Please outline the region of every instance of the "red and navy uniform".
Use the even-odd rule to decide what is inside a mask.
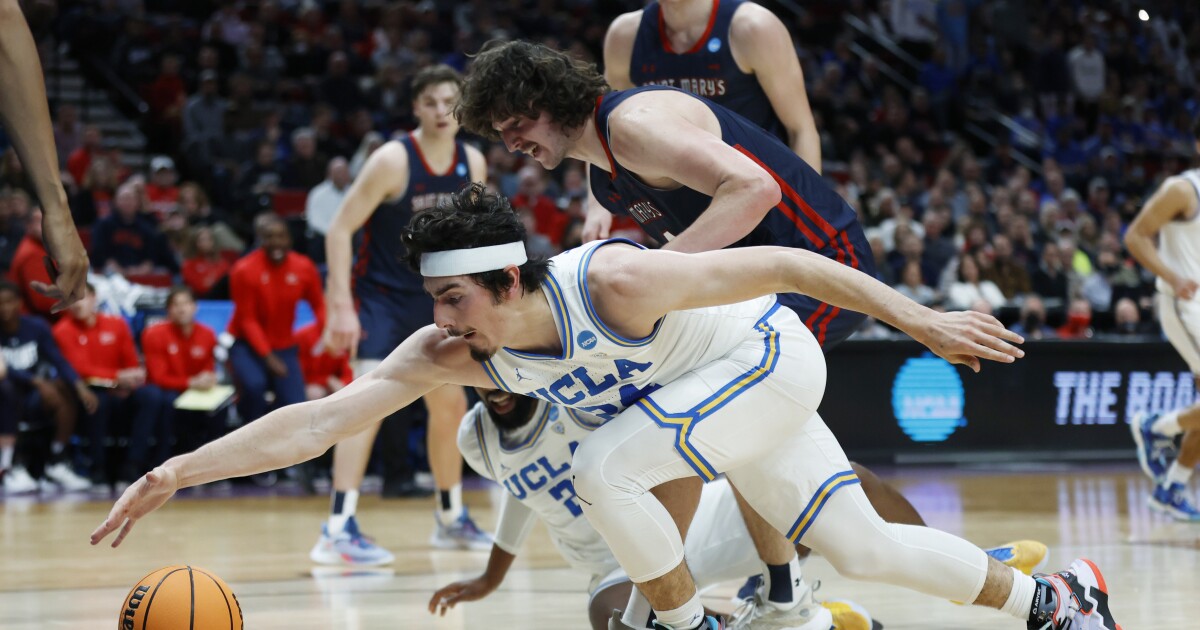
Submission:
[[[260,248],[245,256],[234,265],[230,275],[231,298],[235,306],[228,330],[234,337],[248,344],[258,356],[263,357],[274,351],[295,347],[297,343],[292,333],[297,304],[302,299],[308,302],[323,327],[325,312],[321,280],[315,265],[309,258],[290,251],[282,263],[274,265]]]
[[[644,8],[632,51],[629,76],[635,86],[660,85],[678,88],[713,101],[743,116],[782,140],[786,140],[787,129],[780,120],[755,75],[742,72],[734,59],[730,44],[730,29],[735,11],[743,4],[743,0],[714,0],[705,32],[689,50],[677,51],[672,49],[658,2],[652,2]]]
[[[755,162],[772,176],[781,188],[782,199],[747,236],[730,246],[737,247],[770,245],[799,248],[815,252],[873,276],[875,272],[873,258],[855,211],[806,163],[780,141],[742,117],[717,104],[700,99],[711,109],[720,123],[722,139]],[[688,228],[711,205],[712,197],[686,187],[663,191],[644,184],[616,161],[609,147],[608,117],[615,108],[628,97],[648,91],[673,89],[658,85],[607,93],[598,99],[595,114],[596,128],[609,160],[610,174],[592,166],[591,185],[596,198],[611,212],[632,217],[649,234],[664,244]],[[866,317],[862,314],[843,310],[800,294],[781,294],[778,301],[796,312],[812,331],[823,348],[827,349],[849,336]]]
[[[142,334],[142,348],[145,359],[148,382],[168,391],[180,393],[188,389],[190,379],[201,373],[215,371],[214,349],[217,343],[214,331],[203,324],[193,323],[190,334],[185,334],[182,328],[169,320],[148,327]]]
[[[471,182],[466,149],[461,141],[455,141],[455,160],[445,172],[435,174],[426,160],[416,139],[409,135],[398,140],[408,153],[409,173],[407,189],[400,198],[382,203],[375,209],[362,231],[353,272],[353,288],[363,334],[356,354],[359,358],[381,360],[416,330],[432,323],[433,301],[424,291],[422,277],[408,268],[402,257],[404,252],[401,235],[415,214],[433,207]]]

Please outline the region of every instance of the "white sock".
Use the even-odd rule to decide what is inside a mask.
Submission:
[[[0,447],[0,470],[9,469],[12,465],[15,448],[14,446],[6,446],[4,447]]]
[[[463,508],[461,492],[462,490],[461,484],[456,484],[448,490],[439,490],[437,495],[438,499],[438,513],[441,522],[445,524],[452,523],[458,520],[463,514]]]
[[[1151,429],[1153,432],[1172,437],[1183,432],[1179,422],[1180,410],[1175,410],[1161,414],[1152,424]]]
[[[1164,482],[1168,485],[1175,483],[1179,483],[1185,485],[1189,483],[1193,472],[1192,468],[1183,466],[1176,460],[1170,467],[1167,472]]]
[[[697,627],[704,618],[704,610],[700,602],[699,593],[695,592],[688,602],[678,608],[667,611],[654,610],[658,624],[664,624],[673,629],[678,630],[692,629]]]
[[[328,522],[327,528],[329,536],[335,536],[343,531],[349,518],[355,515],[357,502],[359,494],[358,490],[352,490],[343,492],[335,491],[332,500],[331,513]],[[339,506],[338,498],[342,498]]]
[[[1013,584],[1009,596],[1000,610],[1022,620],[1026,620],[1029,618],[1036,589],[1036,583],[1034,579],[1013,568]]]

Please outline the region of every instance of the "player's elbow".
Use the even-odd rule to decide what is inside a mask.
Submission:
[[[747,233],[760,223],[770,210],[778,205],[782,198],[782,192],[778,183],[766,172],[759,169],[755,173],[742,176],[732,182],[729,188],[742,201],[735,211],[739,213],[744,224],[749,227],[744,231]]]

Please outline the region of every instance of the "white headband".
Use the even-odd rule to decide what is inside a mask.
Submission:
[[[497,245],[473,248],[433,252],[422,254],[420,265],[422,277],[444,277],[464,275],[503,269],[510,265],[520,266],[528,260],[524,243],[519,241]]]

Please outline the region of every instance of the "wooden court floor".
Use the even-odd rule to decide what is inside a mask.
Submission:
[[[397,555],[395,566],[381,570],[314,569],[307,557],[328,506],[326,498],[279,496],[237,498],[204,492],[178,499],[142,523],[120,549],[88,546],[87,538],[112,503],[88,498],[44,501],[22,498],[3,500],[0,527],[0,625],[3,630],[92,629],[114,627],[125,592],[144,574],[166,564],[188,563],[216,572],[229,582],[242,602],[247,629],[513,629],[585,628],[586,578],[567,569],[539,525],[500,591],[484,601],[459,607],[442,619],[431,618],[424,606],[433,590],[450,581],[476,575],[483,568],[487,553],[429,550],[427,543],[433,521],[428,500],[384,501],[373,495],[362,498],[359,511],[363,528]],[[1051,567],[1058,567],[1081,555],[1092,558],[1106,574],[1114,614],[1126,630],[1200,628],[1200,525],[1178,524],[1148,512],[1143,499],[1151,486],[1132,465],[1119,467],[1022,470],[902,469],[887,477],[904,491],[931,524],[987,546],[1026,536],[1049,544]],[[805,567],[807,578],[821,581],[820,597],[854,599],[890,629],[1024,628],[1023,624],[999,613],[955,605],[894,587],[851,582],[836,575],[824,560],[814,556]],[[466,499],[481,525],[493,524],[496,489],[471,492]],[[705,603],[726,610],[733,583],[710,594]]]

